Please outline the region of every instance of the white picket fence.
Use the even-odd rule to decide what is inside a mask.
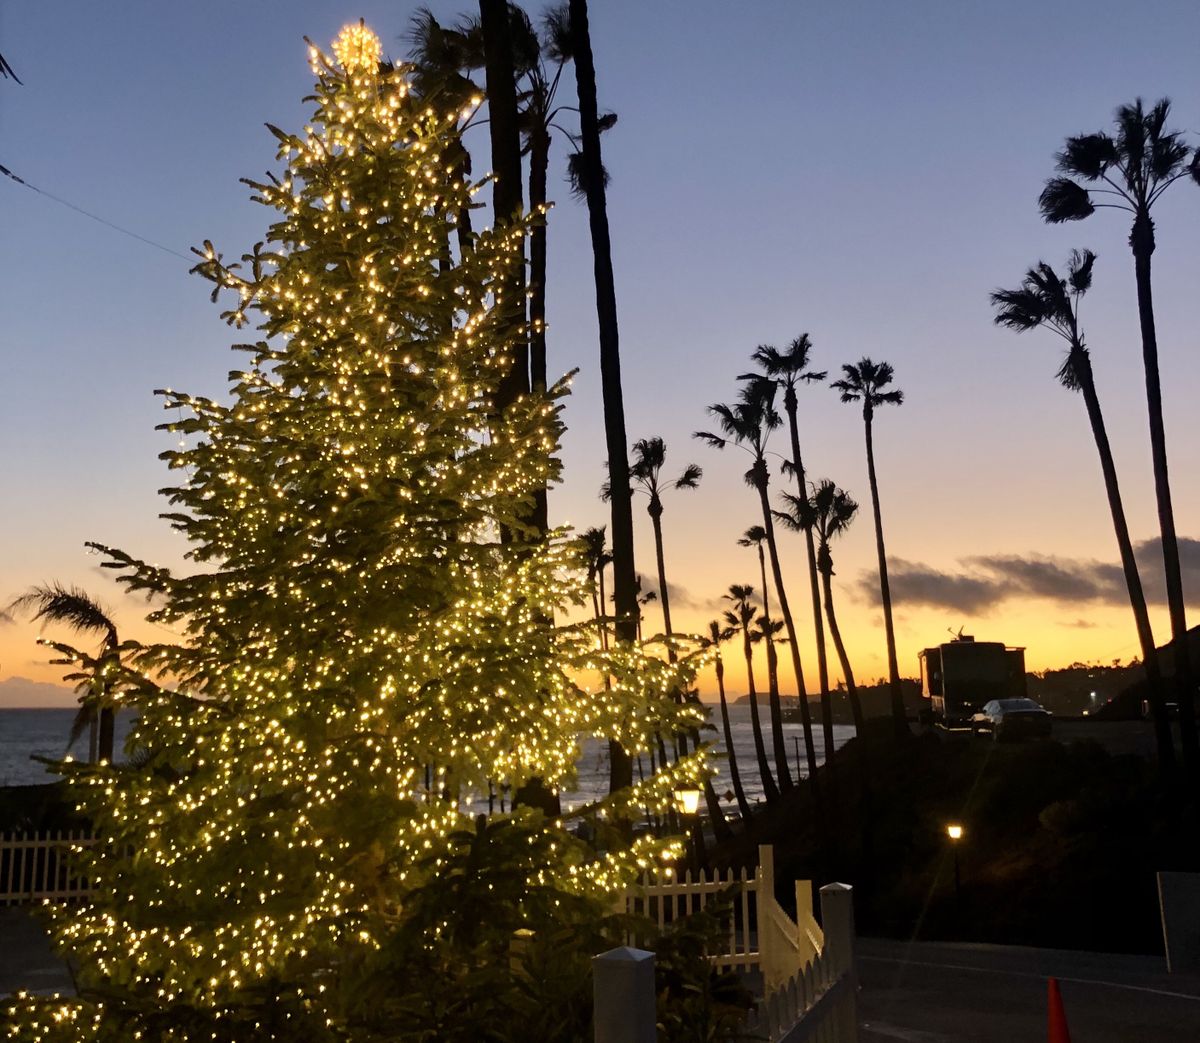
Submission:
[[[68,900],[84,897],[89,891],[89,881],[75,873],[71,850],[89,846],[95,841],[87,831],[59,831],[35,834],[15,833],[0,833],[0,906],[43,900]]]
[[[776,900],[773,846],[761,845],[756,873],[698,874],[694,880],[690,871],[681,878],[645,875],[625,900],[625,910],[654,919],[660,927],[707,906],[718,893],[738,884],[725,949],[709,957],[716,966],[743,973],[760,972],[764,997],[745,1025],[746,1034],[775,1043],[854,1043],[857,1039],[857,977],[854,958],[854,926],[851,888],[841,884],[830,884],[820,890],[823,930],[814,917],[812,883],[807,880],[794,881],[797,915],[793,920]],[[634,1004],[619,1012],[608,1008],[624,1003],[618,996],[596,996],[597,1012],[603,1007],[616,1018],[617,1029],[611,1040],[640,1038],[635,1023],[620,1020],[623,1012],[635,1018]],[[595,964],[599,973],[612,975],[623,964],[624,955]],[[597,1043],[607,1043],[597,1020]],[[626,954],[637,950],[613,950]]]

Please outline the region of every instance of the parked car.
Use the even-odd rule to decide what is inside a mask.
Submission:
[[[982,710],[971,717],[971,727],[975,734],[990,733],[995,741],[1017,740],[1025,738],[1047,737],[1051,735],[1052,714],[1030,698],[1007,698],[994,700],[985,704]]]

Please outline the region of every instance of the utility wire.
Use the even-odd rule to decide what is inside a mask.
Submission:
[[[100,216],[90,212],[54,194],[39,188],[14,173],[4,165],[0,163],[0,173],[12,180],[12,181],[118,232],[190,263],[193,259],[173,249],[116,224]]]

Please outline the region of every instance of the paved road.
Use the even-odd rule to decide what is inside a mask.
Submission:
[[[1072,1038],[1083,1043],[1196,1043],[1200,1038],[1200,979],[1167,975],[1162,957],[1121,956],[1004,946],[860,939],[858,950],[861,983],[860,1012],[862,1043],[1015,1043],[1046,1040],[1047,977],[1058,977]]]

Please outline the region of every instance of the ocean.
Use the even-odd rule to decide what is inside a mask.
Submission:
[[[50,782],[57,778],[44,765],[31,758],[36,755],[58,759],[65,755],[74,709],[0,709],[0,786],[28,785]],[[606,792],[608,772],[606,744],[587,740],[580,751],[578,791],[563,795],[564,807],[569,808],[594,799]],[[750,706],[743,704],[730,707],[731,725],[740,774],[751,802],[763,799],[756,764]],[[784,727],[790,770],[796,775],[797,760],[803,762],[803,733],[800,723],[784,722]],[[724,757],[717,759],[718,776],[714,781],[714,788],[725,804],[724,795],[730,790],[727,761]],[[118,714],[115,730],[116,748],[121,750],[131,724],[130,716]],[[715,730],[709,737],[723,750],[719,709],[713,706],[709,714]],[[835,749],[854,735],[853,726],[835,725],[833,730]],[[769,757],[772,762],[768,712],[764,701],[759,711]],[[70,751],[76,758],[87,758],[88,741],[86,733]],[[818,763],[824,761],[825,753],[820,732],[818,728],[814,733]],[[642,770],[649,771],[649,760],[643,757]],[[638,767],[635,763],[634,772],[637,779]],[[731,799],[728,806],[736,808]]]

